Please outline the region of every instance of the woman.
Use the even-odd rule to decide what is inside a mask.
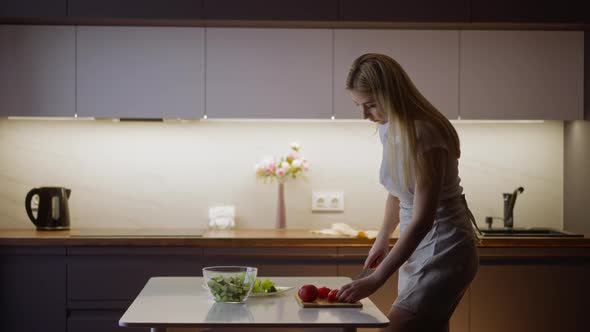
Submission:
[[[380,173],[380,180],[389,193],[386,203],[383,224],[365,262],[365,267],[377,267],[372,274],[343,286],[339,291],[338,299],[342,301],[353,302],[369,296],[382,286],[389,277],[398,271],[398,295],[388,315],[391,323],[384,331],[448,331],[449,320],[464,292],[476,274],[479,261],[476,248],[477,237],[471,224],[473,220],[463,197],[458,175],[459,141],[456,131],[450,123],[416,88],[400,65],[388,56],[379,54],[364,54],[354,61],[347,78],[346,85],[355,104],[362,110],[364,118],[379,124],[379,131],[383,147],[383,157]],[[388,253],[389,236],[400,223],[400,236],[392,250]]]

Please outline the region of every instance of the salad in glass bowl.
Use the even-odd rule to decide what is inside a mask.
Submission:
[[[215,266],[203,268],[203,276],[208,289],[216,302],[227,303],[244,303],[250,294],[255,283],[257,274],[257,268],[253,267],[237,266]]]

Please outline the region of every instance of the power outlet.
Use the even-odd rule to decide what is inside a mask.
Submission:
[[[321,211],[344,212],[344,192],[312,192],[312,211]]]

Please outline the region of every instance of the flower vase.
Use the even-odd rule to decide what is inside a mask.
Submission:
[[[286,213],[285,209],[284,192],[284,183],[279,183],[278,186],[278,198],[277,207],[276,228],[279,229],[285,229],[286,227]]]

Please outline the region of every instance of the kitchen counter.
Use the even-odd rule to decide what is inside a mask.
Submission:
[[[78,332],[92,330],[112,330],[130,304],[152,276],[201,276],[203,266],[242,265],[258,267],[260,276],[281,277],[356,277],[362,268],[373,240],[334,236],[316,235],[305,229],[208,231],[193,229],[76,229],[69,231],[39,232],[32,229],[0,229],[0,268],[3,272],[0,290],[6,303],[15,304],[6,308],[3,330],[42,330]],[[451,319],[451,331],[491,331],[518,332],[530,329],[530,323],[534,322],[538,332],[553,331],[557,325],[563,331],[586,331],[578,327],[587,327],[583,310],[589,306],[590,292],[590,235],[582,238],[491,238],[483,240],[479,246],[480,269],[477,276]],[[397,277],[393,276],[370,299],[384,312],[388,311],[397,294]],[[31,312],[44,314],[31,321],[26,314]],[[394,235],[391,240],[392,245],[398,240]]]
[[[27,246],[36,247],[59,246],[64,247],[136,246],[143,247],[147,246],[156,247],[160,246],[175,247],[370,247],[373,240],[340,236],[332,236],[313,234],[309,230],[301,229],[276,230],[272,229],[230,230],[219,231],[192,229],[73,229],[69,231],[37,231],[33,229],[1,229],[0,234],[0,246]],[[529,248],[590,248],[590,233],[583,237],[575,238],[532,238],[528,237],[492,238],[483,239],[479,245],[480,248],[512,248],[516,247]],[[390,241],[392,245],[398,240],[395,232]]]

